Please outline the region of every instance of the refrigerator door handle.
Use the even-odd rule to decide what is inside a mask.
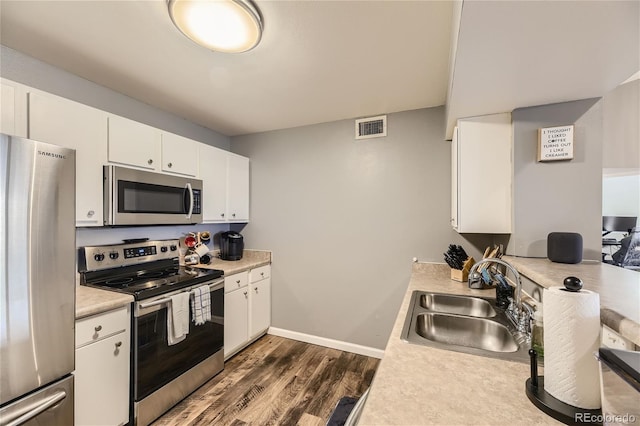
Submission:
[[[8,413],[7,417],[2,420],[9,420],[8,424],[4,422],[2,426],[18,426],[25,423],[53,406],[67,397],[67,393],[62,390],[48,397],[33,403],[21,409],[14,413]]]

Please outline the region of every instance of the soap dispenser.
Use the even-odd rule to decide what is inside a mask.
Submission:
[[[536,308],[533,315],[533,320],[534,320],[532,329],[531,348],[535,350],[539,359],[544,357],[544,344],[543,321],[543,308],[542,304],[536,304]]]

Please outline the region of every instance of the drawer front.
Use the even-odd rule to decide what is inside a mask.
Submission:
[[[271,267],[270,265],[266,265],[251,270],[250,273],[250,282],[253,283],[270,277],[270,271]]]
[[[225,277],[225,293],[244,287],[248,285],[248,271],[235,274]]]
[[[95,342],[119,332],[121,332],[129,328],[130,320],[130,312],[127,306],[115,310],[85,318],[80,319],[76,321],[76,347],[82,346],[88,343]]]

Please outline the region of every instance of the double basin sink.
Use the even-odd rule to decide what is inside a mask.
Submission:
[[[529,362],[528,352],[530,345],[524,337],[517,332],[507,317],[504,310],[496,306],[495,298],[456,295],[418,291],[413,291],[401,338],[407,342],[442,349],[519,362]]]

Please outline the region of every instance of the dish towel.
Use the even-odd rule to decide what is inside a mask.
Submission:
[[[194,325],[201,325],[211,320],[210,295],[210,290],[208,285],[204,285],[191,290],[191,307]]]
[[[184,340],[189,332],[189,298],[190,294],[187,291],[171,296],[171,301],[168,305],[167,322],[167,341],[169,346],[176,344]]]

